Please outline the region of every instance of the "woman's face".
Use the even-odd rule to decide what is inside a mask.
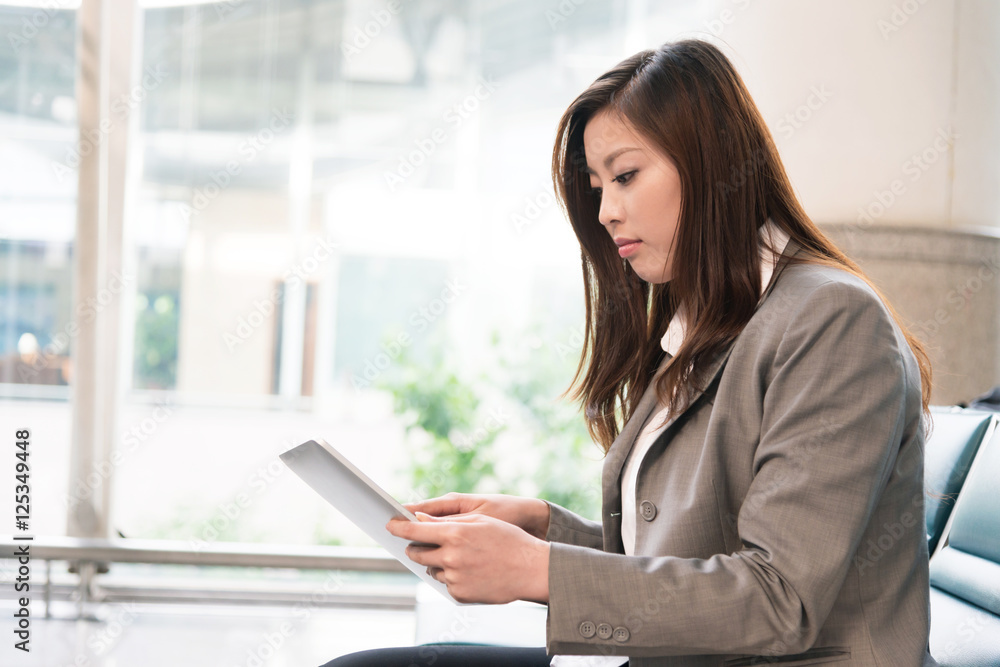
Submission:
[[[600,203],[599,220],[617,246],[619,255],[626,258],[637,275],[649,283],[663,283],[671,280],[673,249],[680,214],[681,188],[679,175],[672,160],[648,142],[632,128],[603,110],[594,115],[585,126],[583,141],[591,187],[599,191]]]

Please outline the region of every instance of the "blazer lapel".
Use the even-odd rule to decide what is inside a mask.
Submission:
[[[655,380],[673,357],[667,353],[660,364],[654,377],[645,390],[636,409],[608,450],[602,472],[602,517],[605,551],[624,553],[621,541],[621,490],[620,477],[624,463],[636,440],[642,427],[658,403],[655,390]],[[698,386],[685,406],[673,416],[662,437],[679,423],[680,419],[701,397],[722,370],[739,336],[736,337],[708,363],[700,374]],[[770,281],[758,303],[757,309],[770,294],[781,272],[787,265],[787,259],[797,253],[800,247],[794,240],[790,239],[776,265]]]
[[[621,488],[619,482],[622,466],[636,439],[642,426],[658,403],[655,388],[655,379],[672,357],[667,353],[661,362],[653,379],[646,388],[631,418],[627,421],[609,449],[602,470],[602,518],[604,550],[613,553],[625,553],[621,538]]]
[[[636,439],[642,426],[658,403],[655,390],[655,379],[666,366],[671,358],[670,354],[665,354],[664,358],[659,365],[653,381],[651,381],[645,390],[634,413],[625,425],[608,450],[603,469],[603,486],[607,487],[609,473],[613,478],[612,482],[616,483],[624,462]]]

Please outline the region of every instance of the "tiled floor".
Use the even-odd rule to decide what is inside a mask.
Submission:
[[[318,609],[279,607],[187,605],[135,605],[118,603],[100,606],[94,611],[101,621],[49,620],[40,617],[44,610],[32,607],[30,652],[26,654],[14,648],[13,634],[6,629],[0,651],[1,667],[316,667],[339,655],[368,648],[413,644],[415,623],[413,611],[350,609]],[[2,624],[9,629],[14,607],[9,599],[0,601],[0,617],[9,619]],[[53,614],[67,619],[74,616],[73,605],[53,603]]]

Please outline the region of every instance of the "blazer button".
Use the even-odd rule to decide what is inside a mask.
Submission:
[[[613,632],[613,639],[617,642],[622,643],[627,642],[630,637],[630,634],[627,628],[623,627],[616,627]]]
[[[612,637],[613,631],[612,626],[606,623],[602,623],[597,626],[597,634],[598,638],[604,640],[608,639]]]
[[[648,522],[653,520],[655,517],[657,512],[656,507],[652,502],[645,500],[640,505],[640,513],[643,519]]]
[[[590,638],[594,636],[596,632],[596,628],[594,623],[590,621],[585,621],[580,624],[579,629],[580,634],[585,638]]]

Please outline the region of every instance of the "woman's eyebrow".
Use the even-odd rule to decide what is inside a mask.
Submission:
[[[614,159],[626,152],[637,150],[641,150],[637,147],[623,147],[614,151],[604,158],[604,165],[606,169],[609,168]],[[597,174],[589,165],[585,165],[584,171],[588,174]]]

